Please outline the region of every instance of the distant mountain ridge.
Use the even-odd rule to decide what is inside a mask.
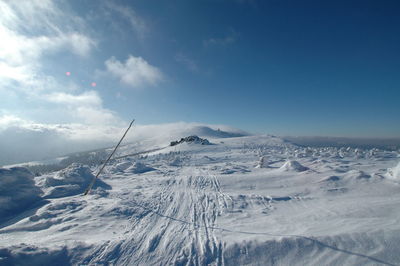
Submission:
[[[247,136],[250,134],[243,131],[238,130],[235,132],[224,131],[218,128],[219,129],[214,129],[210,127],[206,126],[197,126],[193,128],[193,132],[196,132],[196,135],[201,136],[211,137],[220,138],[225,138],[238,137]]]
[[[59,131],[59,127],[40,129],[21,127],[13,127],[6,130],[0,131],[0,149],[2,152],[0,155],[0,166],[16,164],[21,164],[27,162],[49,160],[57,157],[110,147],[117,143],[125,128],[98,128],[88,129],[74,131],[73,127],[64,127],[65,131]],[[164,144],[174,140],[193,135],[209,138],[225,138],[246,136],[251,134],[244,131],[226,126],[208,125],[204,124],[179,122],[175,123],[151,125],[134,125],[128,134],[123,143],[129,143],[150,142],[156,144]],[[88,134],[95,134],[91,139]]]
[[[297,145],[305,146],[318,147],[330,146],[335,147],[342,147],[365,148],[378,148],[391,150],[395,150],[400,149],[400,138],[361,138],[339,137],[308,136],[288,136],[283,138]]]

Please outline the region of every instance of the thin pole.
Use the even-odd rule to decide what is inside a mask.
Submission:
[[[92,180],[88,187],[84,193],[84,195],[87,195],[89,193],[93,186],[96,180],[102,171],[105,167],[108,162],[114,154],[124,138],[128,132],[135,120],[136,119],[133,119],[130,124],[129,126],[120,140],[116,146],[113,151],[105,162],[102,166],[99,171],[96,175]]]

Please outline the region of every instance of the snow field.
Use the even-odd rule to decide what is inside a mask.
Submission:
[[[35,177],[24,170],[4,170],[4,176],[25,176],[15,181],[1,181],[2,188],[14,183],[28,183],[40,205],[22,206],[12,214],[20,218],[5,221],[0,227],[0,264],[11,265],[31,261],[34,265],[46,264],[129,265],[391,265],[400,264],[400,230],[399,219],[400,187],[397,181],[398,156],[397,152],[340,148],[302,148],[272,136],[248,136],[244,137],[208,139],[215,145],[183,144],[153,152],[145,156],[129,157],[111,162],[105,170],[92,194],[86,197],[80,195],[99,166],[90,168],[76,164],[58,172]],[[137,150],[137,146],[126,146],[121,150],[127,154]],[[150,149],[154,146],[140,147]]]

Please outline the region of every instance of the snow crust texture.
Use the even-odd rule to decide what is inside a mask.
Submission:
[[[194,142],[172,146],[143,142],[123,146],[120,153],[131,154],[141,150],[152,150],[147,154],[125,157],[111,162],[97,181],[91,194],[85,197],[81,195],[101,165],[88,166],[73,164],[62,170],[37,176],[23,168],[0,169],[0,265],[400,265],[400,214],[399,153],[395,151],[326,147],[300,147],[273,136],[231,136],[217,131],[209,146]]]
[[[34,177],[33,174],[24,168],[16,167],[9,169],[0,169],[0,221],[4,221],[7,217],[14,216],[18,214],[22,211],[28,208],[41,199],[42,192],[40,188],[35,185]]]

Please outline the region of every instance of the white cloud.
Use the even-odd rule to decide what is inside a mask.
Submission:
[[[182,64],[183,65],[188,69],[193,72],[197,72],[199,70],[197,65],[194,60],[193,60],[187,56],[181,53],[179,53],[175,55],[175,61]]]
[[[3,130],[13,126],[20,126],[24,124],[25,124],[26,121],[14,115],[7,114],[3,114],[5,115],[0,116],[0,130]]]
[[[0,56],[1,64],[0,68],[5,71],[0,74],[0,83],[4,84],[7,80],[19,83],[23,86],[28,84],[30,85],[41,84],[40,79],[48,79],[44,75],[40,75],[40,65],[42,57],[61,50],[68,50],[80,56],[87,56],[90,52],[92,48],[96,46],[96,42],[84,32],[85,26],[81,19],[66,10],[62,10],[49,0],[23,0],[17,1],[0,2],[0,43]]]
[[[0,79],[13,80],[18,80],[18,81],[26,83],[26,81],[28,81],[30,77],[27,73],[29,73],[27,68],[24,66],[12,66],[4,62],[0,62]]]
[[[103,103],[100,97],[96,91],[88,91],[81,94],[75,95],[67,93],[61,92],[57,92],[46,95],[45,96],[47,101],[51,101],[50,102],[63,104],[72,105],[99,106]]]
[[[211,38],[203,41],[203,45],[207,47],[210,46],[216,45],[223,46],[229,45],[235,43],[238,39],[240,35],[238,32],[232,29],[230,29],[228,34],[224,37],[220,38]]]
[[[99,142],[108,142],[118,140],[119,136],[118,133],[122,131],[126,123],[122,123],[118,125],[113,126],[101,124],[91,125],[79,123],[51,124],[47,123],[39,123],[10,114],[0,115],[0,132],[8,130],[13,130],[15,131],[22,130],[26,132],[53,132],[56,134],[60,135],[69,140],[90,141]]]
[[[123,127],[114,127],[102,125],[68,124],[50,124],[36,123],[32,121],[26,120],[13,115],[4,115],[0,117],[0,138],[8,140],[0,142],[0,165],[7,164],[52,158],[74,152],[82,151],[105,147],[113,145],[121,135]]]
[[[72,33],[70,34],[62,36],[67,39],[66,43],[70,45],[72,51],[78,55],[83,56],[87,56],[90,52],[92,48],[96,45],[96,42],[92,39],[85,35],[77,33]]]
[[[44,36],[28,37],[20,34],[14,31],[11,31],[0,24],[0,37],[2,41],[0,43],[0,58],[11,65],[21,65],[33,63],[38,59],[43,56],[44,53],[49,54],[49,53],[58,51],[66,48],[70,50],[74,53],[81,56],[87,56],[92,48],[95,44],[95,41],[84,35],[76,32],[67,33],[63,33],[51,36]]]
[[[136,88],[147,85],[155,85],[163,80],[163,75],[161,71],[156,67],[151,65],[141,57],[135,57],[130,55],[124,64],[113,57],[105,61],[105,65],[108,72],[118,79],[123,83],[129,86]]]
[[[23,98],[36,107],[43,108],[39,112],[51,112],[50,119],[56,118],[67,123],[59,124],[40,123],[8,113],[0,113],[0,139],[8,141],[0,141],[1,159],[25,160],[38,159],[49,157],[75,151],[96,148],[111,144],[120,137],[121,130],[125,129],[126,123],[112,111],[104,107],[101,95],[96,90],[84,91],[68,89],[73,85],[60,84],[56,78],[43,73],[43,66],[45,57],[63,51],[83,57],[90,55],[92,49],[96,47],[96,40],[91,38],[85,22],[71,11],[68,7],[68,1],[32,0],[4,1],[0,0],[0,92],[6,90],[13,91],[17,96],[18,102],[25,103]],[[124,84],[133,87],[156,85],[163,80],[163,74],[159,69],[140,57],[129,56],[125,62],[121,62],[112,57],[105,62],[107,72],[120,80]],[[120,13],[122,17],[129,22],[134,30],[141,34],[146,30],[146,26],[133,10],[114,5],[114,12]],[[25,112],[27,108],[21,108],[21,113],[31,117],[30,113]]]
[[[64,2],[54,2],[50,0],[32,0],[0,1],[0,58],[0,90],[17,91],[20,95],[38,103],[53,103],[57,105],[48,109],[56,115],[63,115],[70,119],[76,119],[77,122],[93,124],[106,122],[114,124],[121,121],[113,112],[103,107],[100,95],[94,91],[88,91],[77,94],[71,94],[68,86],[61,84],[53,77],[42,72],[42,63],[45,56],[61,51],[68,51],[82,57],[88,56],[97,43],[87,33],[85,22],[73,13]]]
[[[44,101],[45,100],[49,102],[57,104],[59,107],[61,104],[68,114],[76,121],[84,124],[93,125],[118,125],[123,124],[123,120],[122,120],[112,111],[103,107],[102,104],[102,100],[100,96],[97,92],[93,90],[74,95],[73,94],[62,92],[57,92],[45,95]]]
[[[146,24],[142,18],[131,8],[126,6],[122,6],[110,1],[109,0],[106,4],[107,9],[114,11],[120,17],[126,20],[129,24],[133,30],[139,37],[143,37],[148,30],[148,28]]]
[[[84,124],[91,125],[120,125],[124,123],[124,121],[117,116],[116,113],[108,109],[100,107],[85,106],[81,106],[76,109],[73,109],[73,113],[77,119],[78,121],[82,121]]]

